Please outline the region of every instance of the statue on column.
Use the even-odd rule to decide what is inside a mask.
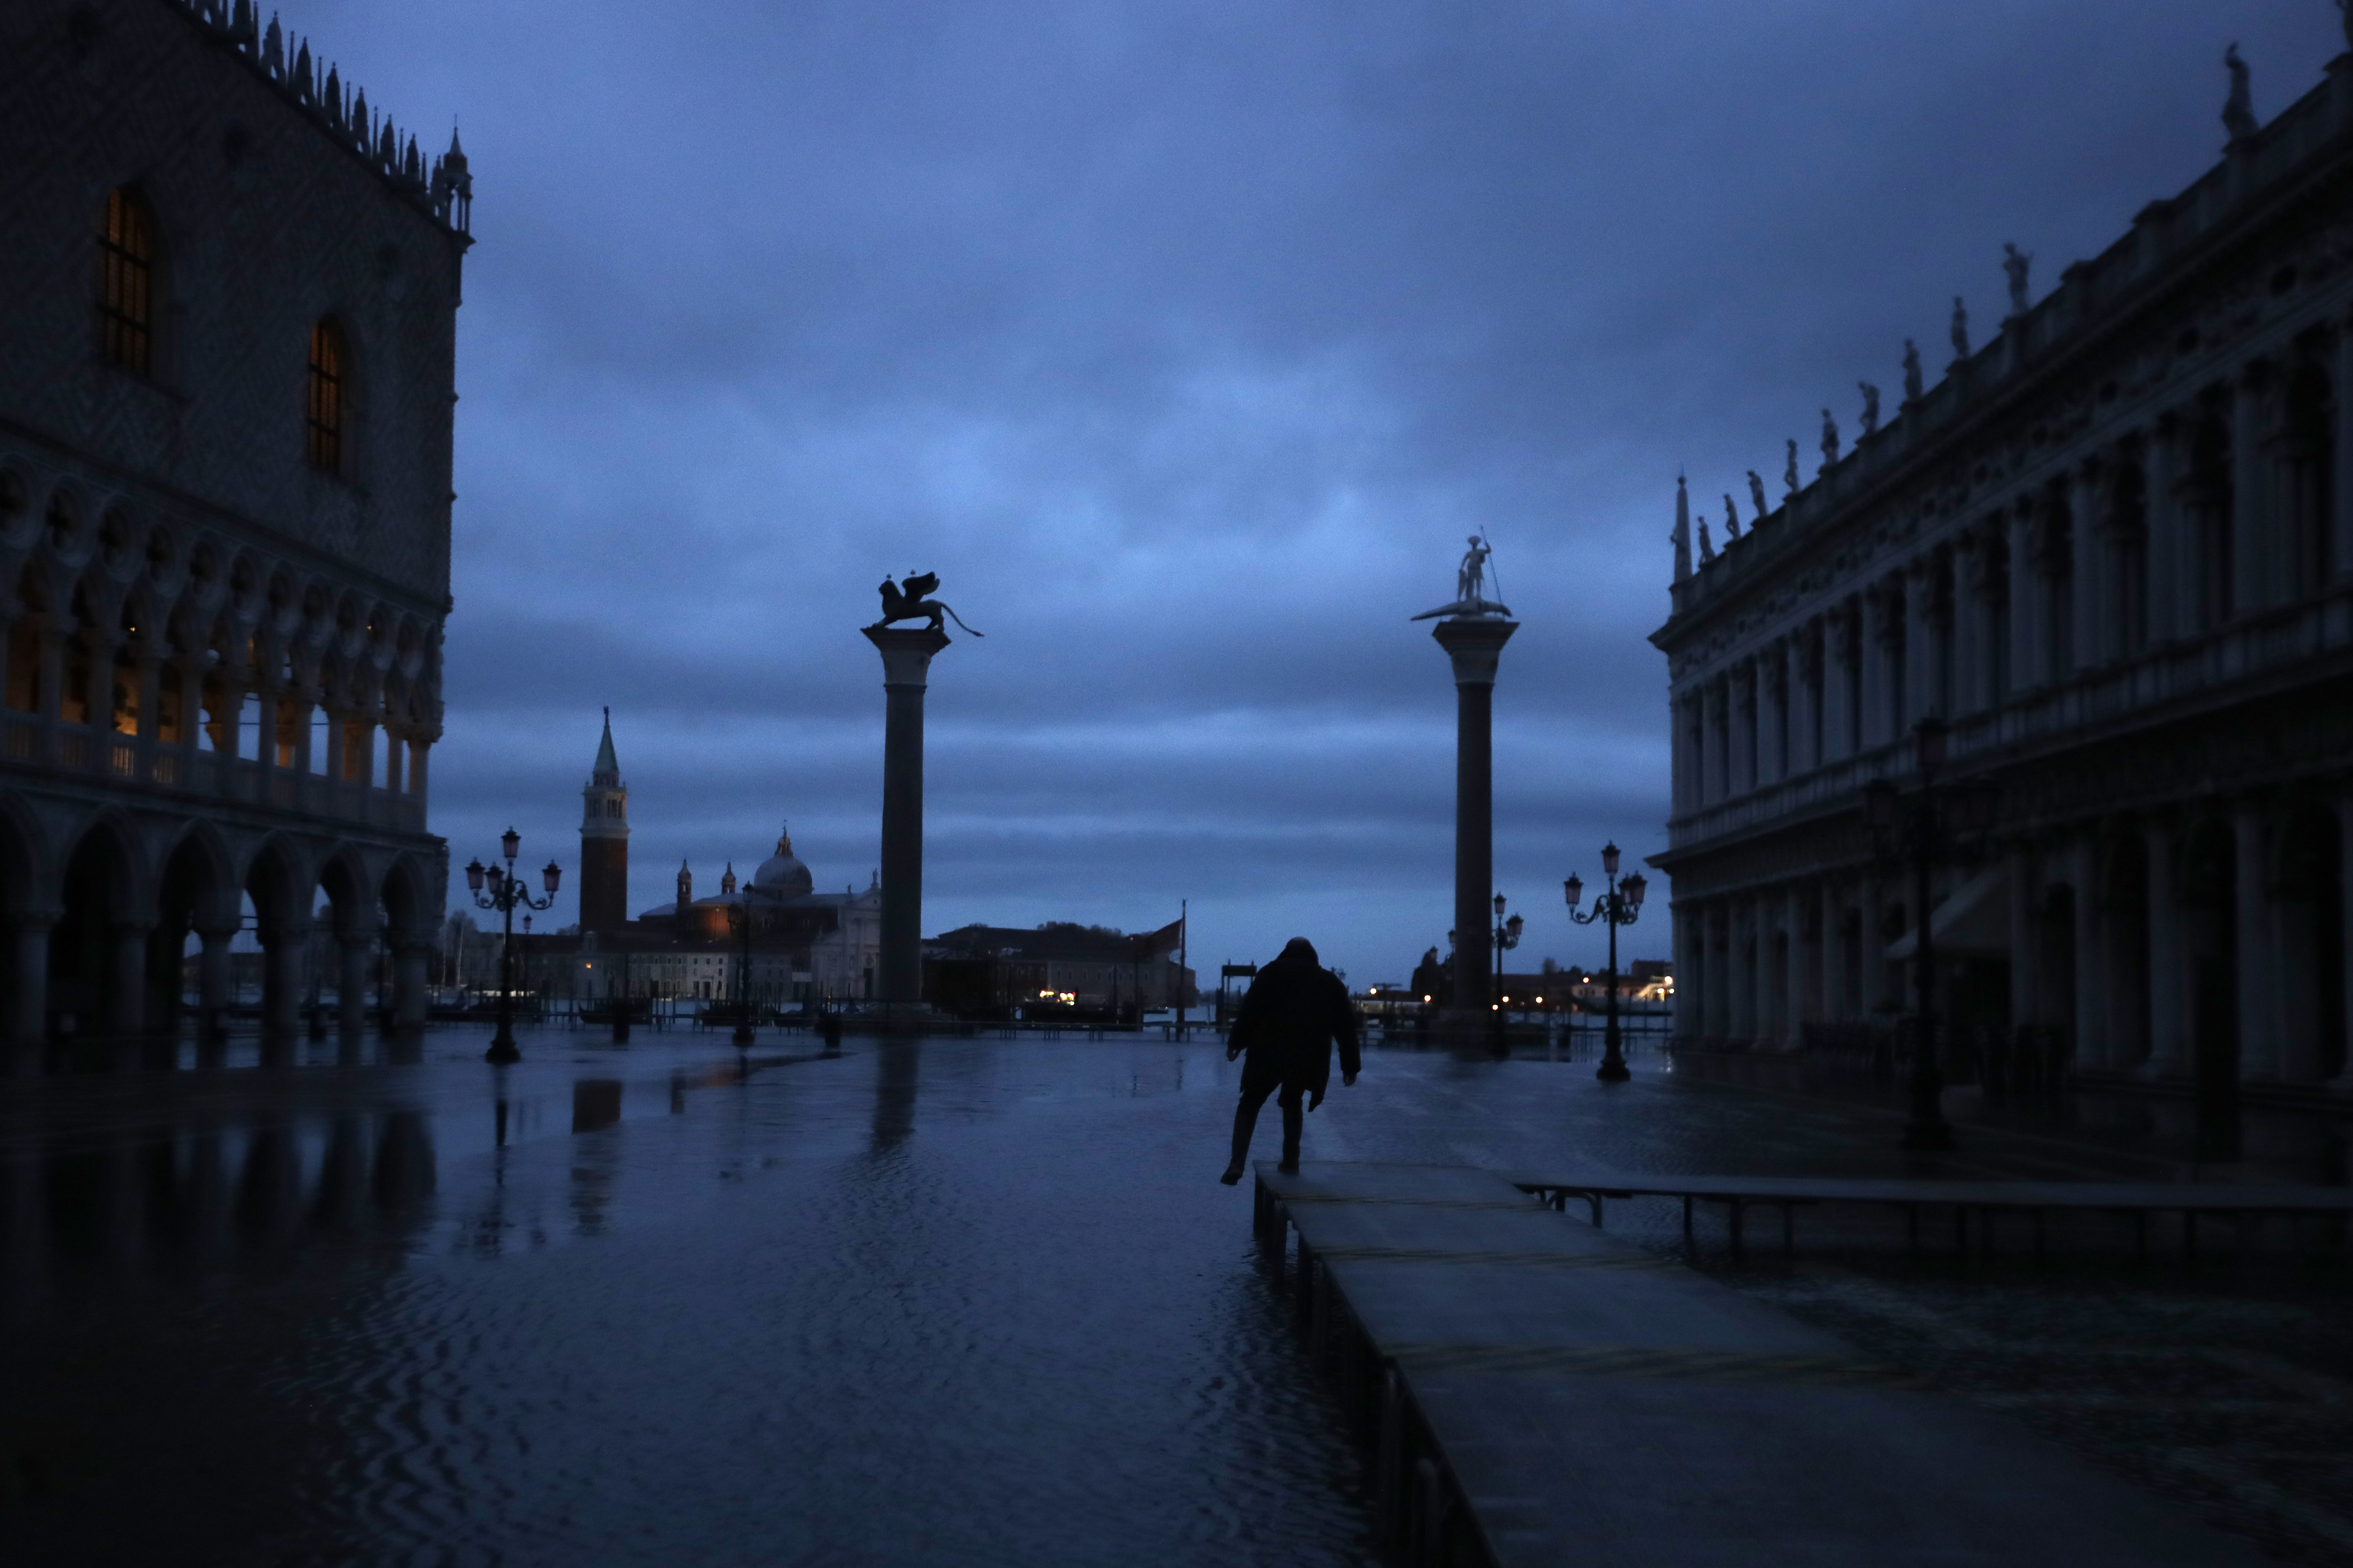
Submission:
[[[2013,243],[2005,242],[2002,266],[2007,278],[2010,309],[2010,313],[2012,318],[2023,315],[2028,308],[2030,254],[2021,252]]]
[[[1510,616],[1508,606],[1484,597],[1484,566],[1492,552],[1491,547],[1480,534],[1467,537],[1468,548],[1458,567],[1457,601],[1411,617],[1414,621],[1440,617]]]
[[[1493,552],[1480,536],[1468,536],[1468,547],[1458,572],[1458,600],[1468,603],[1483,602],[1483,564]]]
[[[1832,413],[1826,407],[1821,410],[1821,426],[1820,447],[1823,456],[1822,470],[1825,471],[1838,461],[1840,444],[1840,435]]]
[[[1757,470],[1746,470],[1746,477],[1752,500],[1752,507],[1756,521],[1761,522],[1767,510],[1764,483]]]
[[[2230,78],[2229,94],[2221,114],[2221,119],[2233,142],[2253,134],[2259,129],[2253,109],[2249,68],[2239,54],[2235,41],[2225,49],[2224,63]]]
[[[1965,360],[1969,356],[1968,326],[1966,306],[1963,297],[1956,296],[1950,325],[1950,340],[1957,360]]]
[[[1924,382],[1920,355],[1915,341],[1907,338],[1905,342],[1905,353],[1903,357],[1905,400],[1907,404],[1917,402],[1923,395]]]
[[[1736,507],[1732,496],[1728,493],[1724,495],[1726,516],[1726,531],[1728,540],[1737,540],[1741,535]]]
[[[1787,438],[1787,458],[1784,479],[1788,494],[1794,495],[1800,487],[1798,459],[1798,444],[1795,438]]]
[[[1874,384],[1861,381],[1858,385],[1863,403],[1860,424],[1862,435],[1867,437],[1877,432],[1880,417],[1880,391]]]

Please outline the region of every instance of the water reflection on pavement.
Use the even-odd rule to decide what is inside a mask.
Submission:
[[[622,1050],[555,1030],[526,1037],[521,1067],[484,1068],[479,1035],[432,1035],[420,1059],[53,1079],[0,1086],[0,1562],[1372,1564],[1357,1465],[1250,1242],[1247,1192],[1217,1184],[1238,1074],[1215,1044],[1140,1039],[849,1041],[840,1056],[774,1037],[743,1061],[712,1037],[656,1037]],[[1799,1261],[1765,1257],[1723,1277],[1953,1391],[2017,1415],[2299,1563],[2353,1563],[2353,1331],[2342,1314],[2343,1279],[2190,1279],[2095,1260],[2074,1272],[1905,1260],[1892,1221],[1809,1218]],[[1308,1119],[1308,1158],[1415,1161],[1530,1171],[1587,1159],[1637,1171],[2145,1177],[2131,1157],[2034,1134],[1969,1129],[1962,1153],[1923,1159],[1895,1150],[1896,1111],[1683,1081],[1641,1054],[1632,1084],[1599,1087],[1585,1064],[1373,1050],[1362,1081]],[[1676,1205],[1614,1204],[1609,1227],[1672,1255],[1684,1250]],[[1702,1225],[1696,1262],[1724,1271],[1721,1226]]]
[[[1368,1563],[1353,1459],[1250,1249],[1245,1195],[1214,1183],[1235,1072],[1214,1047],[1152,1043],[852,1042],[835,1058],[781,1044],[755,1051],[748,1074],[710,1042],[612,1051],[550,1033],[502,1076],[470,1060],[480,1043],[436,1036],[420,1065],[57,1080],[12,1087],[0,1123],[5,1342],[0,1356],[0,1531],[11,1561],[442,1561],[715,1563]]]

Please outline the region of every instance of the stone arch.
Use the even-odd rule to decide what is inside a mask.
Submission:
[[[87,821],[63,857],[57,902],[61,911],[48,945],[47,1003],[53,1027],[62,1036],[132,1035],[142,1030],[153,911],[153,883],[137,831],[123,813],[109,807]]]

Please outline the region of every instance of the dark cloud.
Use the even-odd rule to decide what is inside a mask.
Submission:
[[[435,821],[463,859],[510,819],[565,857],[600,704],[612,703],[633,788],[638,905],[665,897],[677,859],[756,861],[786,813],[822,884],[862,882],[875,859],[880,675],[857,632],[881,572],[927,567],[987,638],[944,655],[932,697],[930,925],[1062,917],[1155,924],[1192,896],[1200,953],[1263,954],[1301,929],[1364,977],[1401,973],[1448,922],[1453,700],[1440,656],[1405,617],[1445,597],[1464,532],[1488,528],[1520,632],[1498,690],[1498,879],[1531,917],[1531,952],[1592,957],[1551,903],[1607,836],[1642,854],[1664,838],[1664,668],[1643,638],[1663,615],[1673,473],[1685,468],[1710,518],[1752,465],[1778,482],[1785,435],[1811,455],[1820,405],[1852,430],[1859,378],[1894,391],[1905,336],[1941,363],[1950,296],[1997,320],[2002,240],[2034,252],[2037,293],[2218,153],[2222,45],[2240,39],[2266,116],[2308,88],[2342,40],[2329,5],[2125,0],[1945,6],[1524,4],[777,4],[365,6],[309,0],[289,20],[417,125],[459,113],[479,192],[461,330],[457,611],[449,637],[449,737],[435,760]]]

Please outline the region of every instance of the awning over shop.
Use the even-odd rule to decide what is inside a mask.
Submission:
[[[2007,874],[2001,868],[1985,870],[1961,884],[1933,910],[1931,930],[1938,953],[1947,956],[2008,957],[2010,950],[2007,903]],[[1908,960],[1915,951],[1915,932],[1910,929],[1885,949],[1886,959]]]

